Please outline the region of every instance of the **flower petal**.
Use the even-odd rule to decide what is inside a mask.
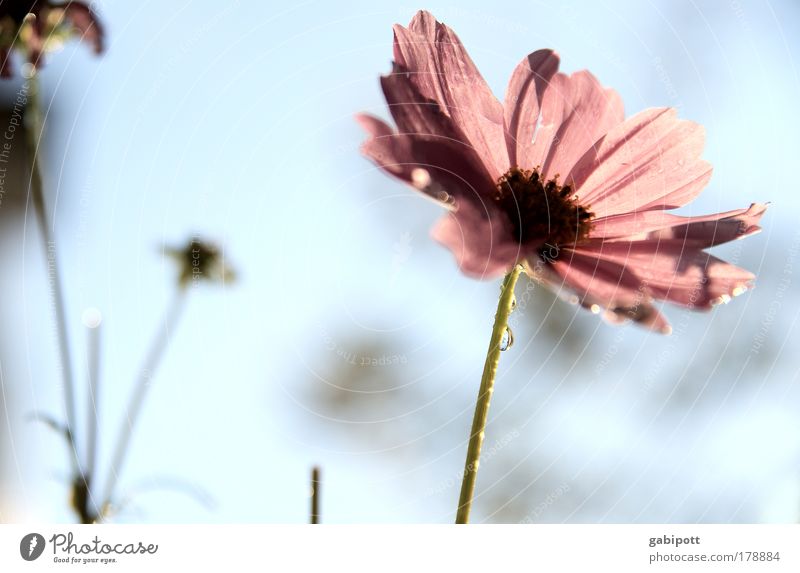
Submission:
[[[510,166],[525,169],[536,167],[530,161],[531,150],[545,90],[559,66],[559,56],[551,50],[546,49],[531,53],[517,65],[512,75],[507,88],[504,105],[505,127]]]
[[[396,62],[410,73],[411,80],[423,96],[438,103],[445,114],[453,120],[454,124],[476,150],[477,154],[487,165],[487,169],[494,180],[507,170],[509,165],[505,144],[502,106],[494,96],[457,36],[451,29],[440,23],[428,12],[420,11],[415,15],[407,29],[397,24],[394,28],[395,35],[394,52]]]
[[[603,271],[602,279],[630,289],[632,285],[652,298],[664,300],[694,309],[709,308],[747,290],[751,285],[754,275],[696,248],[687,246],[680,240],[671,239],[658,241],[615,241],[584,245],[572,249],[570,255],[553,264],[565,278],[569,273],[563,266],[573,266],[576,260],[585,267],[593,259],[597,268]],[[586,285],[587,294],[594,296],[593,285]],[[598,292],[605,292],[597,286]]]
[[[549,153],[555,142],[558,130],[565,118],[569,113],[569,79],[565,74],[556,73],[551,78],[545,90],[541,103],[540,111],[533,135],[533,140],[525,151],[525,155],[517,158],[523,163],[524,168],[543,168]]]
[[[467,194],[488,198],[496,188],[494,180],[472,146],[463,137],[447,115],[443,113],[437,103],[424,97],[400,66],[395,64],[396,72],[381,78],[381,84],[391,112],[401,133],[392,137],[398,140],[393,145],[396,152],[407,148],[407,155],[400,163],[412,163],[417,167],[428,169],[430,177],[441,185],[434,193],[446,192],[457,200]]]
[[[623,238],[627,240],[648,239],[656,240],[671,239],[679,239],[689,246],[700,248],[706,248],[745,237],[760,231],[758,222],[768,206],[762,204],[753,204],[748,208],[704,216],[688,217],[674,215],[660,211],[641,211],[597,219],[592,222],[591,239],[606,239]]]
[[[446,138],[431,136],[398,134],[388,125],[377,118],[364,114],[359,114],[355,118],[371,136],[362,144],[361,152],[387,173],[405,182],[447,207],[466,201],[473,201],[489,195],[495,187],[480,163],[475,161],[473,152],[470,148]]]
[[[526,273],[533,279],[549,288],[561,298],[580,305],[596,314],[600,314],[607,323],[618,325],[631,321],[645,328],[663,334],[671,334],[671,328],[667,320],[655,307],[647,294],[638,289],[630,288],[617,281],[616,288],[607,288],[614,284],[614,280],[597,282],[598,290],[593,289],[587,290],[586,281],[593,279],[594,271],[588,275],[577,273],[569,277],[560,275],[553,265],[540,261],[526,264]],[[582,263],[581,259],[577,256],[573,270],[577,270]],[[604,270],[595,262],[587,268]],[[570,272],[570,264],[558,270]]]
[[[542,164],[542,170],[550,178],[560,174],[563,179],[586,151],[612,128],[624,121],[624,107],[620,96],[613,89],[604,89],[593,75],[587,71],[581,71],[573,74],[565,79],[565,94],[568,99],[562,111],[563,116],[552,138],[546,159]],[[547,109],[543,109],[543,115],[547,115]]]
[[[466,147],[470,147],[469,143],[455,126],[452,120],[444,111],[439,103],[421,93],[413,81],[410,73],[400,64],[395,63],[391,74],[380,77],[381,86],[391,113],[401,133],[441,136],[461,143]]]
[[[509,143],[509,154],[515,159],[512,163],[522,168],[539,168],[547,178],[566,175],[591,146],[616,125],[624,122],[624,110],[621,98],[615,91],[603,88],[594,76],[586,70],[568,76],[557,72],[559,58],[548,49],[533,53],[517,67],[510,82],[506,99],[506,113],[508,130],[515,140]]]
[[[758,224],[759,220],[766,210],[767,205],[754,203],[747,209],[741,209],[713,215],[685,218],[680,216],[681,223],[649,233],[648,239],[661,240],[669,239],[680,240],[683,244],[702,248],[706,248],[742,238],[760,232],[761,228]]]
[[[502,276],[515,264],[520,253],[520,246],[513,236],[506,216],[494,208],[494,204],[490,202],[482,203],[471,201],[460,204],[459,209],[439,219],[431,233],[432,237],[450,249],[453,253],[462,272],[471,277],[482,279],[492,279]]]
[[[412,171],[414,167],[407,139],[398,137],[393,128],[378,118],[367,114],[356,114],[355,119],[370,136],[361,146],[360,151],[386,172],[412,185]]]
[[[602,217],[645,210],[669,209],[681,206],[695,198],[706,185],[711,175],[711,165],[700,159],[704,143],[704,131],[701,126],[689,121],[677,119],[675,110],[670,108],[644,110],[617,126],[585,153],[573,169],[567,179],[579,195],[581,204],[589,206],[596,216]]]
[[[577,302],[589,308],[594,304],[598,306],[597,310],[621,307],[635,307],[644,300],[649,300],[649,295],[641,289],[641,281],[626,269],[624,265],[602,259],[594,255],[572,250],[563,250],[559,257],[549,265],[568,287],[577,297]]]

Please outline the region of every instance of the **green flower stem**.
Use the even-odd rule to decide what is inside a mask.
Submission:
[[[514,305],[514,289],[522,268],[519,264],[515,266],[505,277],[502,286],[489,346],[479,389],[467,453],[456,519],[457,524],[468,524],[481,452],[495,378],[499,363],[503,338],[508,328],[508,320]]]
[[[28,89],[25,113],[26,127],[26,141],[32,161],[30,177],[30,193],[34,209],[42,235],[53,298],[60,357],[67,423],[66,428],[71,449],[71,461],[76,478],[81,476],[81,468],[74,434],[76,430],[77,418],[73,372],[65,306],[65,299],[56,255],[52,224],[49,218],[44,196],[39,158],[39,149],[43,128],[43,121],[39,101],[39,87],[35,69],[27,80]]]

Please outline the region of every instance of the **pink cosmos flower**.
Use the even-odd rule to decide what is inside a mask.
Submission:
[[[512,73],[503,104],[495,98],[454,32],[423,10],[415,15],[408,28],[395,26],[393,73],[381,78],[381,85],[397,129],[370,115],[360,114],[357,119],[370,136],[361,151],[383,170],[444,205],[450,211],[436,225],[431,234],[453,252],[463,273],[475,278],[496,278],[521,263],[532,278],[614,322],[631,320],[656,331],[669,332],[669,324],[652,303],[660,299],[692,309],[707,309],[750,288],[755,275],[708,254],[703,249],[753,234],[767,206],[755,203],[748,208],[700,217],[683,217],[666,212],[691,202],[708,183],[713,168],[701,158],[705,135],[702,126],[677,118],[674,108],[647,109],[625,120],[621,98],[615,91],[603,87],[588,70],[568,75],[558,72],[559,56],[551,50],[539,50],[524,58]]]
[[[47,0],[0,0],[0,77],[11,77],[10,53],[15,49],[21,53],[32,66],[41,66],[43,54],[56,48],[72,35],[92,44],[96,53],[103,52],[103,30],[91,6],[83,2],[73,1],[54,3]]]

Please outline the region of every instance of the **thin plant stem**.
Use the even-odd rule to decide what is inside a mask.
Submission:
[[[100,354],[100,324],[86,324],[88,332],[86,360],[87,380],[88,389],[86,410],[87,420],[86,428],[87,436],[87,453],[85,470],[74,477],[72,484],[72,506],[79,517],[82,524],[91,524],[96,522],[100,512],[98,501],[93,494],[92,486],[94,482],[97,453],[97,443],[99,426],[98,413]]]
[[[494,388],[494,383],[501,353],[504,336],[508,336],[508,320],[514,305],[514,289],[522,267],[517,265],[505,276],[501,288],[501,292],[479,389],[464,469],[456,519],[457,524],[468,524],[474,492],[482,445],[484,439],[489,407]]]
[[[87,413],[88,417],[87,424],[88,435],[87,440],[87,475],[94,476],[97,459],[97,445],[99,429],[99,397],[100,353],[100,333],[101,325],[88,326],[88,344],[87,357],[88,387],[89,391],[88,396]]]
[[[80,460],[74,435],[77,419],[73,372],[65,306],[65,299],[59,270],[54,232],[46,207],[39,161],[39,146],[43,130],[43,120],[40,107],[37,73],[34,69],[28,79],[28,92],[26,106],[26,139],[29,152],[32,158],[32,164],[30,176],[30,193],[41,233],[47,263],[55,316],[63,382],[68,438],[72,451],[71,460],[74,476],[81,476]]]
[[[81,486],[85,487],[84,506],[77,509],[83,523],[94,523],[102,508],[92,492],[92,487],[95,483],[97,458],[97,447],[99,431],[99,401],[100,379],[100,363],[101,351],[100,342],[101,324],[97,324],[87,325],[88,334],[87,347],[88,398],[87,409],[87,450],[86,467],[83,484],[75,483],[76,487]],[[76,499],[80,499],[77,495],[73,495]]]
[[[129,444],[151,382],[160,363],[185,306],[186,294],[186,288],[178,287],[165,316],[148,351],[134,387],[120,431],[109,470],[102,506],[104,513],[110,505],[116,483],[122,470],[129,447]]]
[[[312,470],[311,485],[311,505],[310,524],[320,524],[320,511],[319,507],[320,501],[320,471],[319,467],[314,467]]]

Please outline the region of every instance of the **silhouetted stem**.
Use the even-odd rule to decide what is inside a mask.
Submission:
[[[319,519],[320,515],[319,511],[320,495],[320,470],[317,466],[312,469],[311,488],[311,507],[310,524],[319,524]]]
[[[149,387],[164,354],[185,305],[186,289],[179,286],[175,295],[167,310],[166,315],[152,342],[136,381],[122,425],[110,467],[103,500],[103,510],[110,504],[116,483],[122,470],[129,447],[131,438]]]
[[[464,524],[468,523],[475,486],[481,451],[493,388],[500,357],[503,338],[508,328],[508,320],[514,305],[514,289],[522,267],[517,264],[506,276],[503,281],[488,351],[486,358],[477,399],[466,459],[456,519],[456,524]]]
[[[73,372],[63,290],[59,271],[54,233],[45,202],[39,160],[39,146],[43,130],[43,121],[39,103],[38,82],[35,70],[28,80],[28,93],[26,105],[26,140],[32,160],[30,183],[30,192],[33,205],[38,220],[44,246],[55,316],[60,357],[69,443],[72,449],[71,461],[75,477],[81,475],[80,463],[74,436],[77,420]]]

